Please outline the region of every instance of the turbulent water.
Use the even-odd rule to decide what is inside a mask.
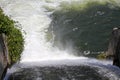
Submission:
[[[7,15],[14,20],[18,22],[19,23],[16,23],[22,30],[24,36],[25,42],[25,47],[23,52],[21,56],[21,60],[20,63],[15,64],[12,68],[8,70],[8,73],[5,79],[6,80],[119,80],[120,78],[120,70],[116,67],[111,65],[111,61],[99,61],[95,59],[92,59],[84,57],[77,57],[78,54],[81,55],[81,53],[79,53],[79,49],[86,50],[90,51],[89,50],[97,51],[106,50],[101,47],[107,46],[107,44],[108,38],[113,27],[118,26],[119,26],[119,5],[119,1],[117,0],[111,0],[112,2],[108,0],[100,0],[96,1],[94,0],[90,1],[90,0],[83,1],[85,0],[59,0],[61,1],[55,0],[4,0],[0,0],[0,5],[6,15]],[[111,15],[111,14],[107,15],[107,12],[111,12],[112,10],[112,14],[113,14],[117,13],[117,18],[115,15]],[[103,35],[94,35],[94,34],[107,32],[105,31],[109,31]],[[101,23],[103,26],[102,28],[96,28],[96,24],[99,27]],[[96,18],[100,18],[101,21],[104,18],[105,23],[100,21]],[[99,41],[96,37],[100,37],[102,36],[102,40],[100,39]],[[95,33],[89,33],[90,29],[93,32],[97,32]],[[89,6],[92,5],[91,1],[93,1],[94,5],[95,6]],[[101,8],[105,8],[105,10],[103,11],[99,11],[103,9]],[[106,23],[111,23],[112,27],[108,24]],[[93,42],[97,42],[98,43],[94,45]],[[118,20],[115,23],[114,20]],[[91,27],[90,24],[94,24]],[[86,36],[88,40],[86,40],[85,36]],[[105,7],[100,7],[100,6],[104,6]],[[95,8],[96,14],[94,11]],[[89,36],[93,35],[93,37]],[[101,31],[97,31],[100,30],[101,29]],[[91,13],[89,14],[86,13]],[[85,35],[82,34],[84,33]],[[7,77],[10,76],[9,78]]]
[[[6,80],[119,80],[120,78],[120,69],[117,67],[111,65],[109,61],[98,61],[96,59],[82,58],[81,59],[77,59],[71,60],[73,59],[67,60],[53,60],[37,62],[31,63],[32,62],[26,63],[20,63],[15,65],[9,70],[8,71],[7,75],[5,79]],[[102,63],[104,62],[104,64]]]
[[[44,1],[40,1],[36,0],[36,1],[31,0],[27,1],[21,0],[16,1],[12,0],[10,1],[3,1],[2,0],[1,5],[7,15],[9,15],[13,20],[18,21],[21,26],[23,30],[27,34],[24,34],[25,44],[25,48],[22,55],[21,60],[21,62],[32,61],[37,61],[50,59],[54,59],[69,58],[73,58],[73,56],[69,54],[68,55],[68,50],[64,51],[59,51],[59,49],[55,48],[53,48],[50,42],[46,42],[45,36],[46,28],[48,28],[51,21],[52,20],[48,17],[50,13],[45,11],[44,6],[47,5],[56,6],[58,5],[57,1],[56,3],[48,3],[43,0]]]

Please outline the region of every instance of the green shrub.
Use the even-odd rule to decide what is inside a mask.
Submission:
[[[6,35],[7,39],[7,44],[9,53],[10,61],[11,59],[11,64],[12,64],[18,61],[19,59],[20,61],[20,54],[22,53],[24,46],[23,47],[24,40],[22,34],[20,30],[16,28],[14,24],[15,22],[8,17],[9,16],[4,15],[3,11],[0,9],[0,34],[3,33]]]
[[[106,53],[105,52],[101,52],[97,57],[99,59],[106,59]]]

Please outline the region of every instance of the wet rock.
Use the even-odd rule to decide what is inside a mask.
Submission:
[[[3,79],[7,70],[7,69],[9,62],[8,56],[8,52],[5,40],[5,35],[4,34],[0,34],[0,76],[1,80]]]
[[[112,34],[109,44],[108,50],[106,55],[107,55],[108,58],[111,58],[112,56],[113,60],[113,65],[115,65],[119,67],[120,67],[120,28],[114,28]]]

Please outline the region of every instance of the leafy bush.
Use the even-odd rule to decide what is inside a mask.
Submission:
[[[106,59],[106,54],[107,53],[103,52],[101,53],[96,57],[99,59]]]
[[[20,54],[22,53],[24,46],[23,47],[24,40],[22,34],[20,30],[16,28],[14,24],[15,22],[8,17],[9,16],[4,15],[2,10],[0,8],[0,34],[3,33],[6,35],[7,39],[7,44],[9,53],[10,61],[11,59],[11,64],[12,64],[18,61],[19,59],[20,61]]]

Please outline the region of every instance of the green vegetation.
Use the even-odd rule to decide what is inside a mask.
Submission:
[[[20,30],[16,28],[15,28],[14,24],[15,22],[9,18],[9,17],[4,15],[2,10],[0,8],[0,35],[1,33],[5,33],[5,34],[7,37],[7,43],[9,54],[9,56],[11,60],[11,64],[12,64],[18,61],[19,59],[20,61],[20,54],[22,53],[23,49],[23,44],[24,42],[23,37]]]
[[[111,4],[110,1],[106,0],[102,2],[103,1],[93,1],[89,0],[89,2],[85,1],[87,2],[80,3],[78,2],[66,3],[66,2],[61,4],[59,9],[54,12],[51,16],[52,20],[51,26],[48,29],[48,33],[49,33],[53,32],[55,34],[54,41],[54,46],[56,46],[62,49],[65,49],[68,45],[69,42],[72,42],[74,48],[79,51],[84,51],[99,52],[106,51],[108,46],[109,39],[113,28],[115,27],[119,27],[120,23],[120,8],[116,3],[111,0],[112,2]]]
[[[97,57],[97,59],[106,59],[106,53],[105,52],[101,52]]]

